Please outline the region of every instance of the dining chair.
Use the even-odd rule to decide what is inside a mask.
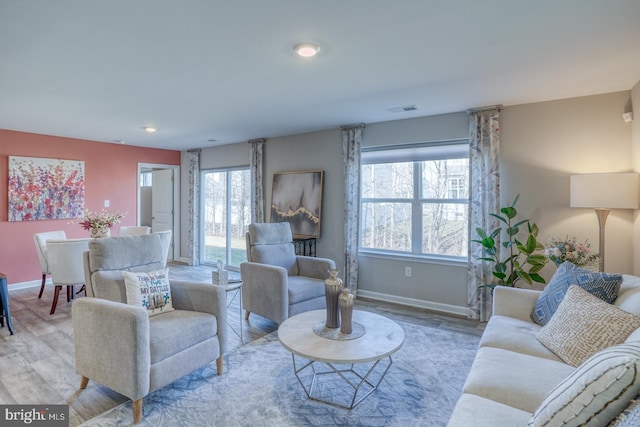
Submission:
[[[42,272],[42,279],[41,286],[38,298],[41,298],[45,287],[46,277],[50,274],[50,270],[47,255],[47,250],[46,241],[49,239],[61,240],[66,239],[66,235],[64,231],[60,230],[61,231],[54,231],[38,233],[34,234],[34,240]]]
[[[85,285],[85,273],[83,263],[84,252],[88,251],[88,244],[91,239],[67,239],[65,240],[47,240],[47,247],[48,258],[51,275],[55,290],[50,314],[54,314],[56,309],[60,291],[63,286],[67,286],[67,301],[69,302],[73,297],[73,289],[74,285]]]

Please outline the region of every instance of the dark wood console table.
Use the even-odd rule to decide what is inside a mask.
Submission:
[[[296,255],[311,256],[316,257],[316,238],[294,238],[293,241],[294,241],[295,251]]]

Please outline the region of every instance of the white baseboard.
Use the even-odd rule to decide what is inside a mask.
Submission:
[[[468,314],[468,308],[465,306],[458,306],[411,298],[403,297],[358,289],[356,294],[365,298],[387,302],[395,303],[403,305],[427,309],[466,317]]]
[[[41,280],[34,280],[32,281],[13,283],[7,287],[9,292],[17,290],[25,289],[34,287],[38,287],[38,289],[41,285]],[[47,284],[51,284],[50,280],[48,278],[47,280]]]

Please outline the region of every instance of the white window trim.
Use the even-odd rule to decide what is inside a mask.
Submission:
[[[414,193],[412,198],[367,198],[361,197],[360,204],[368,202],[411,203],[412,207],[412,215],[411,252],[385,250],[359,246],[359,254],[365,256],[444,265],[460,266],[468,264],[468,256],[456,256],[421,253],[421,233],[413,233],[414,229],[422,230],[422,210],[417,208],[415,204],[430,203],[467,204],[469,200],[451,199],[442,199],[422,198],[421,181],[422,168],[417,168],[413,175],[414,185]],[[406,162],[412,161],[417,162],[433,160],[469,158],[469,138],[457,139],[394,145],[363,147],[361,154],[361,165],[372,164]],[[425,156],[421,148],[428,147],[443,147],[429,156]],[[361,220],[359,226],[363,226]]]

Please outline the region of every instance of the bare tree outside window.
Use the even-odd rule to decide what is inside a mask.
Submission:
[[[468,236],[467,226],[468,174],[468,159],[449,159],[422,162],[423,220],[422,252],[426,253],[457,256],[466,256]]]
[[[467,223],[468,215],[468,173],[469,165],[468,158],[460,158],[459,149],[457,157],[447,158],[440,153],[435,159],[363,164],[361,170],[361,248],[366,249],[405,252],[416,254],[466,257],[468,237]],[[393,153],[388,158],[393,159]]]
[[[250,221],[250,171],[246,169],[238,170],[208,171],[204,172],[202,181],[203,195],[203,201],[202,226],[204,238],[204,251],[202,251],[202,263],[215,264],[218,259],[231,266],[238,266],[242,262],[246,261],[246,254],[244,234]]]
[[[411,205],[413,190],[413,163],[392,163],[388,164],[363,165],[362,170],[362,199],[374,199],[375,201],[363,203],[361,215],[363,219],[362,240],[364,247],[405,251],[411,251],[411,232],[412,226]]]

